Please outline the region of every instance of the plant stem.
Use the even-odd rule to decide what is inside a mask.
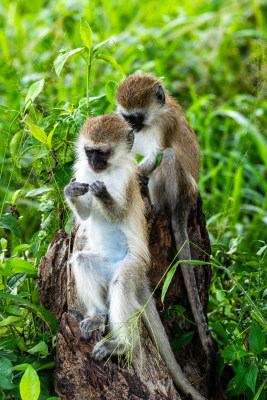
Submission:
[[[90,79],[91,65],[91,56],[92,50],[90,51],[89,64],[87,64],[87,109],[89,109],[89,83]]]

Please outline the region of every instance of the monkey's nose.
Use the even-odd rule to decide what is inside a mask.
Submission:
[[[144,115],[140,113],[138,113],[136,114],[123,117],[126,119],[126,120],[131,126],[135,131],[140,131],[144,126]]]

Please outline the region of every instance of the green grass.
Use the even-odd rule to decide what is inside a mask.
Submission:
[[[267,184],[266,179],[267,156],[266,135],[267,115],[266,86],[266,46],[267,2],[259,0],[234,2],[217,0],[212,2],[205,0],[175,2],[148,0],[79,1],[63,0],[53,1],[3,0],[0,5],[0,175],[1,179],[0,196],[0,236],[2,245],[0,287],[3,294],[18,296],[25,300],[16,305],[10,296],[0,298],[0,322],[4,321],[1,328],[0,354],[15,387],[11,388],[0,374],[0,398],[22,398],[18,387],[23,371],[11,372],[10,365],[31,364],[37,370],[40,357],[50,366],[38,373],[41,383],[41,400],[49,398],[49,373],[54,357],[54,333],[43,331],[44,318],[38,309],[36,270],[39,262],[54,234],[61,228],[70,229],[71,219],[63,200],[62,189],[69,182],[74,155],[72,146],[87,115],[106,113],[112,111],[115,85],[123,76],[122,68],[126,75],[138,71],[149,72],[163,78],[167,87],[183,107],[188,120],[195,130],[201,147],[202,161],[198,186],[201,194],[212,246],[213,275],[210,293],[209,318],[211,328],[219,346],[219,375],[227,364],[231,366],[233,379],[229,384],[228,397],[264,399],[263,384],[266,378],[266,348],[262,347],[263,327],[261,323],[266,313],[265,301],[267,294],[264,270],[266,263]],[[113,39],[100,50],[107,50],[118,63],[120,67],[111,59],[107,62],[98,58],[91,66],[89,86],[86,61],[77,53],[69,58],[58,76],[53,65],[61,49],[67,51],[85,46],[80,37],[80,21],[82,17],[91,25],[94,45],[108,39]],[[32,104],[24,102],[32,84],[44,78],[44,86]],[[28,353],[37,343],[45,343],[35,353]],[[10,261],[17,266],[12,275],[9,267]],[[178,307],[176,312],[183,318],[183,309]],[[33,373],[29,367],[25,380]],[[90,100],[90,110],[87,106],[87,94]]]

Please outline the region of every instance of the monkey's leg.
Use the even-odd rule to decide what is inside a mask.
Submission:
[[[121,355],[130,351],[138,340],[140,322],[140,318],[138,318],[138,310],[140,310],[143,304],[138,301],[138,287],[143,278],[143,274],[134,265],[139,262],[136,259],[135,264],[129,261],[127,266],[124,265],[122,271],[116,275],[110,285],[109,292],[109,297],[110,301],[109,308],[109,318],[111,329],[111,339],[96,345],[93,352],[93,357],[98,360],[101,360],[110,354],[115,355]],[[137,278],[140,280],[138,285]]]
[[[211,334],[209,330],[207,321],[204,314],[197,288],[193,265],[185,263],[181,263],[180,265],[188,297],[193,315],[198,328],[199,336],[207,358],[207,379],[209,399],[216,399],[216,353]],[[180,250],[179,257],[180,260],[191,260],[190,245],[188,241],[187,226],[188,208],[185,208],[186,200],[178,204],[172,216],[171,223],[176,245],[176,251]]]
[[[94,330],[98,330],[104,333],[107,316],[107,306],[106,301],[107,289],[107,283],[104,277],[97,272],[103,260],[101,258],[94,255],[89,252],[76,252],[73,256],[71,261],[73,268],[78,295],[82,303],[86,309],[86,316],[80,323],[80,329],[83,336],[86,340],[90,338]]]

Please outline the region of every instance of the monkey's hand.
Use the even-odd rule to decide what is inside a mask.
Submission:
[[[108,193],[107,189],[104,183],[98,180],[91,184],[89,189],[92,194],[96,197],[101,198],[101,199],[107,197]]]
[[[146,176],[150,174],[154,169],[156,167],[157,161],[156,156],[155,158],[153,154],[152,156],[147,157],[142,160],[138,165],[138,168],[143,175]]]
[[[83,195],[88,192],[89,188],[89,184],[84,183],[80,183],[72,180],[64,189],[64,194],[65,192],[66,197],[71,198],[75,198]]]

